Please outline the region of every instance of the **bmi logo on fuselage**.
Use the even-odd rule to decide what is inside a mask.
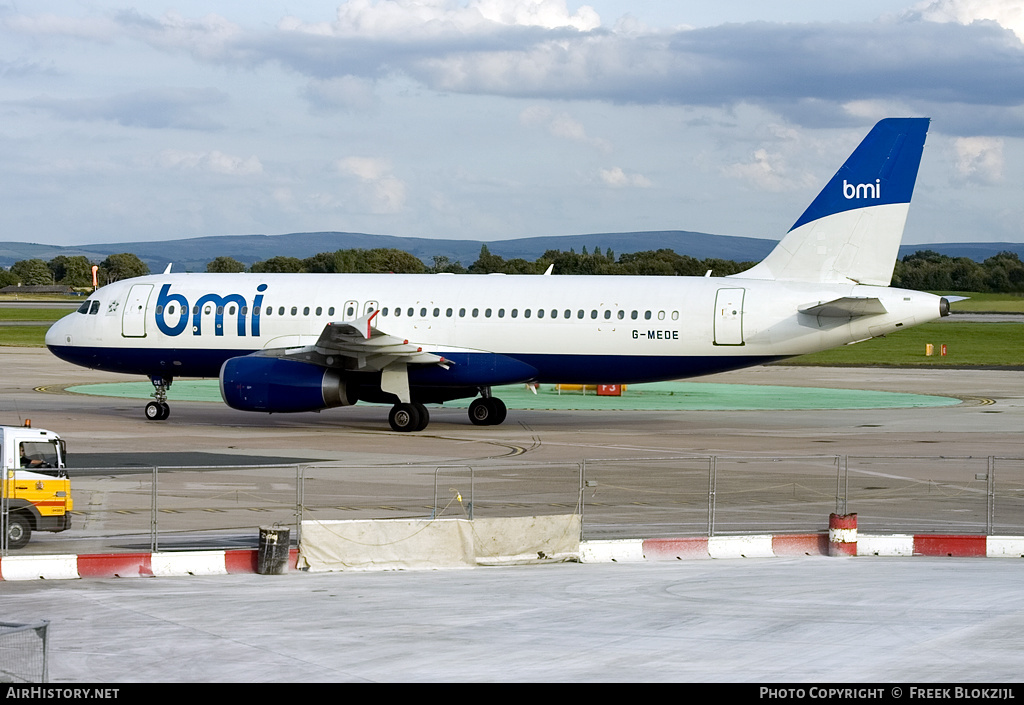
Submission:
[[[868,183],[864,184],[850,184],[844,178],[843,183],[843,194],[846,199],[859,199],[864,198],[879,199],[881,196],[880,190],[881,190],[880,178],[873,184]]]
[[[202,335],[202,317],[204,313],[215,313],[215,335],[222,336],[225,310],[236,315],[236,334],[241,337],[246,335],[246,322],[250,311],[247,300],[240,294],[230,294],[224,295],[209,293],[197,299],[191,307],[192,327],[193,335]],[[171,284],[164,284],[159,293],[156,304],[155,317],[157,326],[162,333],[169,336],[177,336],[184,332],[189,323],[190,305],[184,294],[170,293]],[[253,297],[251,313],[251,336],[260,336],[260,310],[262,306],[263,294],[259,293]],[[260,284],[257,288],[257,292],[264,292],[267,288],[267,284]],[[166,318],[169,316],[174,323],[169,324]]]

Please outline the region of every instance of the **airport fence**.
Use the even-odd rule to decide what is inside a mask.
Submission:
[[[0,683],[48,683],[48,658],[49,620],[40,620],[32,623],[0,622]]]
[[[581,460],[577,463],[472,463],[449,465],[356,466],[326,463],[297,465],[71,469],[75,507],[71,530],[56,534],[36,533],[27,547],[6,554],[63,554],[253,548],[261,526],[291,527],[291,539],[298,540],[303,520],[509,517],[580,513],[584,539],[679,537],[824,531],[831,513],[858,513],[859,530],[868,533],[934,533],[1024,535],[1024,458],[827,455],[754,457],[707,456]]]

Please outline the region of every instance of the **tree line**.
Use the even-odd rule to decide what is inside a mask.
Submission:
[[[434,256],[430,266],[412,254],[394,248],[350,249],[319,253],[307,258],[277,256],[253,263],[250,267],[231,257],[219,256],[207,264],[206,271],[213,273],[251,272],[258,273],[365,273],[542,274],[552,267],[555,274],[678,276],[724,276],[741,272],[756,263],[713,258],[698,259],[666,249],[616,255],[609,249],[594,248],[590,253],[585,246],[581,252],[550,250],[534,261],[518,258],[506,259],[493,253],[483,244],[478,259],[467,267],[442,255]],[[899,288],[934,291],[963,291],[1005,293],[1024,293],[1024,264],[1015,252],[1002,252],[979,263],[965,257],[951,257],[928,250],[920,250],[896,262],[892,285]],[[15,284],[59,284],[79,288],[92,287],[91,263],[85,256],[60,256],[50,260],[34,259],[18,261],[8,270],[0,270],[0,286]],[[111,255],[98,264],[99,285],[150,273],[148,266],[133,253]]]

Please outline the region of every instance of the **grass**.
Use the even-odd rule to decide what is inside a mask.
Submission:
[[[33,308],[13,308],[0,306],[0,322],[5,321],[56,321],[72,312],[75,309]]]
[[[41,325],[39,326],[0,326],[0,346],[27,347],[44,347],[45,343],[45,334],[49,327],[48,325]]]
[[[1024,323],[986,323],[954,322],[947,320],[925,324],[884,337],[787,360],[784,364],[834,366],[904,366],[949,367],[971,366],[1024,367]],[[930,357],[924,354],[928,343],[934,345],[934,354]],[[947,356],[940,356],[940,347],[944,343],[947,347]]]
[[[1024,313],[1024,294],[1008,294],[961,292],[931,292],[938,295],[947,296],[969,296],[968,300],[951,303],[952,312],[991,313]]]

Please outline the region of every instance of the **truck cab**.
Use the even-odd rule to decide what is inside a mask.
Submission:
[[[0,426],[0,465],[4,482],[0,483],[0,549],[19,549],[27,544],[33,531],[59,532],[70,528],[70,513],[73,507],[70,484],[65,470],[66,458],[66,443],[55,433],[42,429],[32,428],[29,421],[21,426]]]

